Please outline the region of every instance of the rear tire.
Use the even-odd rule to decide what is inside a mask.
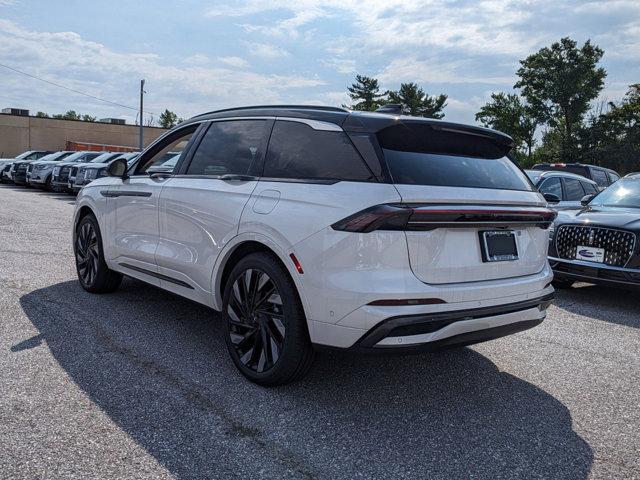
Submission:
[[[557,279],[556,279],[552,281],[552,283],[553,287],[557,289],[568,289],[572,287],[572,286],[575,282],[571,280]]]
[[[302,378],[310,369],[314,355],[308,332],[305,314],[296,288],[288,273],[275,255],[267,253],[253,253],[241,259],[230,273],[224,290],[222,310],[225,323],[225,338],[230,355],[235,365],[245,377],[255,383],[265,386],[274,386],[287,384]]]
[[[43,189],[46,191],[51,191],[51,184],[52,178],[51,180],[51,175],[49,175],[46,180],[44,184]]]
[[[91,293],[109,293],[115,291],[119,286],[122,280],[123,275],[108,268],[104,258],[103,248],[99,226],[97,220],[94,215],[90,214],[81,219],[76,229],[76,234],[74,244],[75,263],[79,281],[83,289]]]

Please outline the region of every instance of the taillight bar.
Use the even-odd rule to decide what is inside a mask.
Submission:
[[[335,223],[331,227],[336,230],[365,233],[377,230],[431,230],[439,228],[506,227],[520,227],[537,226],[547,230],[557,215],[556,211],[543,207],[516,206],[466,205],[435,205],[413,204],[384,204],[368,208]]]

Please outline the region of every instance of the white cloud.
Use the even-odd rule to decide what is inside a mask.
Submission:
[[[356,72],[356,61],[352,59],[332,58],[327,60],[323,60],[322,64],[334,69],[339,73],[344,74],[350,74]]]
[[[259,57],[267,59],[283,58],[289,56],[289,52],[284,49],[279,47],[275,45],[263,43],[252,43],[246,42],[246,46],[250,54]]]
[[[99,43],[89,41],[72,32],[41,32],[29,31],[7,20],[0,20],[0,59],[6,64],[19,67],[24,71],[90,94],[135,107],[137,87],[140,78],[146,78],[146,104],[150,111],[158,112],[168,108],[185,117],[218,107],[253,104],[258,98],[260,103],[276,103],[290,97],[296,89],[317,87],[324,84],[324,80],[292,74],[265,74],[245,69],[207,66],[205,57],[195,57],[196,61],[181,67],[168,64],[158,55],[147,53],[124,53],[113,50]],[[102,116],[117,116],[123,113],[123,108],[103,104],[6,71],[0,78],[0,102],[19,103],[33,109],[60,112],[73,108]],[[231,60],[236,68],[239,64],[238,60]]]
[[[250,65],[246,60],[240,57],[234,56],[228,56],[224,57],[218,57],[219,61],[229,66],[239,68],[246,68]]]

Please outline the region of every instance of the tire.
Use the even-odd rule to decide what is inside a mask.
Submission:
[[[571,280],[558,279],[554,279],[552,282],[553,287],[557,289],[568,289],[572,287],[572,286],[575,282]]]
[[[259,385],[268,386],[284,385],[300,379],[307,373],[312,364],[314,353],[309,337],[306,319],[297,290],[287,271],[275,255],[266,253],[253,253],[241,259],[230,273],[223,294],[223,317],[225,324],[225,338],[230,355],[235,365],[246,378]]]
[[[74,253],[77,273],[80,284],[87,291],[91,293],[109,293],[115,291],[119,286],[123,278],[122,274],[109,269],[104,259],[104,255],[103,248],[99,226],[97,220],[94,215],[90,214],[81,219],[76,229],[76,233],[74,243]]]
[[[51,175],[49,175],[46,180],[44,184],[43,189],[46,191],[50,191],[52,190],[51,183],[52,180]]]

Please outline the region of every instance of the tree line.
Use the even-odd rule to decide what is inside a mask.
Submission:
[[[599,64],[604,54],[603,50],[589,41],[580,46],[574,40],[565,37],[549,46],[545,47],[521,60],[516,74],[518,78],[511,92],[494,92],[487,103],[480,108],[474,117],[480,124],[509,134],[514,139],[513,157],[524,167],[543,162],[582,162],[612,168],[622,173],[640,170],[640,83],[630,85],[627,93],[620,101],[596,101],[603,90],[607,72]],[[435,118],[444,118],[447,94],[431,96],[415,83],[401,83],[399,90],[382,92],[377,79],[357,74],[354,84],[348,87],[348,94],[354,102],[350,109],[373,111],[385,104],[400,104],[406,114]]]
[[[166,108],[159,116],[158,122],[155,122],[153,115],[150,115],[145,122],[145,126],[157,126],[169,129],[182,122],[184,120],[178,117],[178,115]],[[50,115],[45,112],[39,111],[36,113],[36,117],[41,118],[50,118],[93,122],[97,122],[97,117],[86,114],[82,114],[78,113],[74,110],[69,110],[63,114],[58,114]]]

